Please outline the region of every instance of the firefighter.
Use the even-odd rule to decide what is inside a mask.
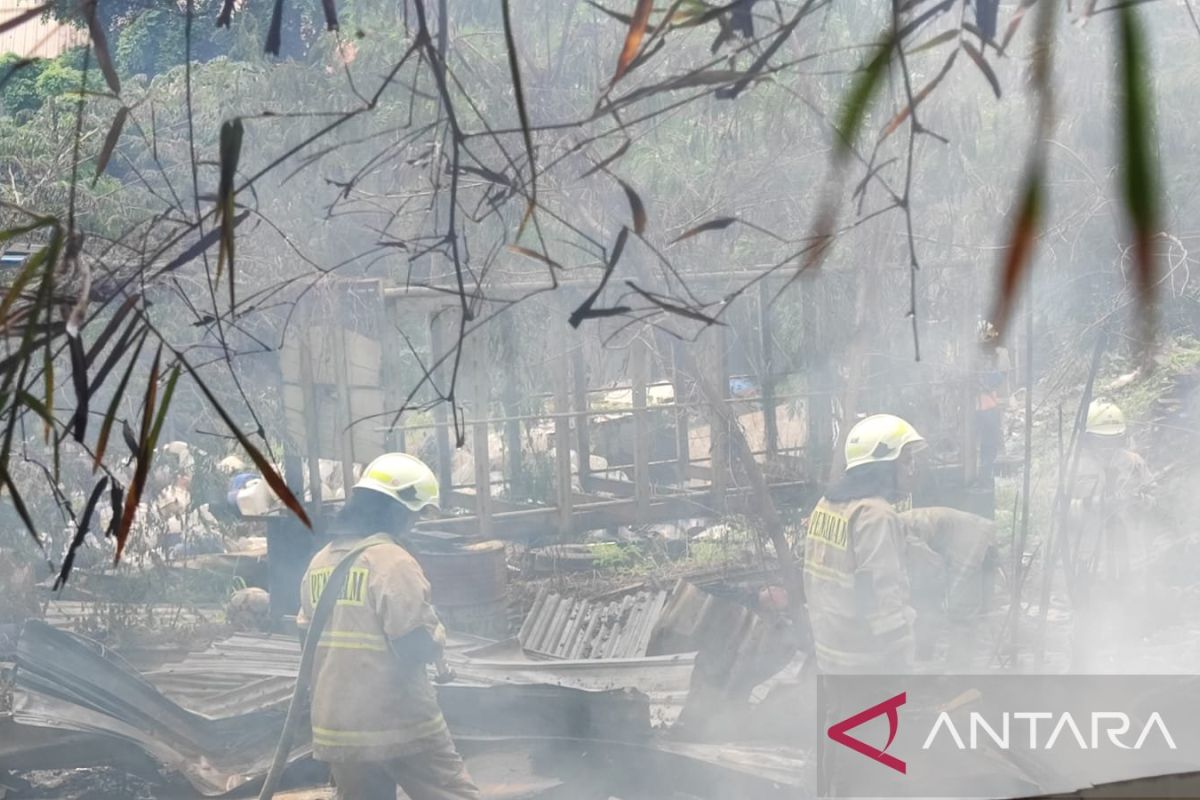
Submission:
[[[977,375],[977,388],[975,414],[975,423],[978,447],[978,484],[986,489],[993,485],[995,463],[1003,448],[1003,426],[1004,404],[1008,395],[1008,376],[1010,365],[1007,349],[999,345],[999,332],[989,321],[981,320],[978,326],[978,338],[982,349],[980,365]]]
[[[437,664],[441,673],[445,632],[432,607],[429,584],[416,560],[393,537],[407,533],[424,507],[438,505],[439,489],[435,474],[420,460],[402,453],[388,453],[370,462],[335,523],[333,541],[315,555],[302,580],[299,624],[303,633],[334,567],[346,556],[357,553],[320,639],[313,668],[311,710],[313,757],[329,763],[340,799],[349,800],[394,799],[397,784],[414,800],[473,800],[479,797],[449,734],[426,665]]]
[[[1089,585],[1096,580],[1121,583],[1143,566],[1145,555],[1138,524],[1141,508],[1151,481],[1151,474],[1143,458],[1127,447],[1127,427],[1123,412],[1116,404],[1097,399],[1090,404],[1074,482],[1071,489],[1073,536],[1078,543],[1075,561],[1077,574]]]
[[[892,673],[910,668],[914,648],[913,621],[906,561],[906,528],[891,502],[911,491],[915,473],[914,454],[927,445],[911,424],[894,415],[880,414],[863,419],[850,431],[845,446],[845,474],[829,489],[811,513],[804,542],[804,587],[819,668],[828,673]]]
[[[1142,519],[1152,478],[1144,459],[1127,447],[1127,425],[1121,409],[1110,401],[1097,400],[1090,403],[1073,482],[1070,487],[1069,541],[1073,544],[1072,560],[1074,576],[1075,632],[1073,639],[1074,668],[1086,672],[1101,667],[1100,648],[1120,650],[1120,643],[1135,640],[1145,615],[1153,613],[1146,580],[1147,546]]]
[[[994,522],[974,514],[946,507],[924,507],[904,511],[900,515],[907,529],[909,575],[914,608],[917,614],[915,629],[918,659],[931,660],[938,646],[945,644],[945,667],[952,672],[969,668],[982,632],[981,623],[991,601],[997,557]]]

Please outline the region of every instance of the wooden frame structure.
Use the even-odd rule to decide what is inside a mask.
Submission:
[[[431,376],[443,384],[451,363],[460,358],[458,401],[470,411],[452,421],[447,402],[434,405],[431,420],[388,427],[383,419],[346,424],[353,410],[376,406],[358,398],[368,388],[355,384],[349,374],[362,372],[358,358],[346,349],[361,333],[340,331],[333,342],[335,368],[324,384],[316,377],[331,370],[314,363],[312,352],[301,352],[298,364],[283,370],[290,413],[300,412],[303,424],[292,423],[294,451],[307,456],[315,507],[321,504],[319,475],[313,465],[321,458],[341,459],[344,486],[353,481],[353,463],[363,463],[388,448],[417,452],[416,441],[424,439],[427,457],[443,484],[443,516],[420,523],[423,528],[473,536],[532,539],[554,538],[566,533],[753,511],[753,500],[731,457],[727,413],[693,397],[696,380],[708,380],[739,420],[752,419],[760,434],[751,449],[769,477],[772,492],[784,504],[811,502],[826,479],[835,438],[835,388],[831,385],[805,391],[779,391],[792,374],[777,371],[771,314],[772,282],[760,278],[752,322],[739,330],[723,326],[708,329],[698,344],[643,333],[628,340],[625,380],[616,390],[627,394],[629,403],[618,411],[597,407],[597,399],[615,390],[589,380],[592,365],[565,336],[548,335],[553,345],[542,393],[520,399],[540,401],[540,413],[509,413],[512,406],[492,385],[499,366],[491,364],[484,337],[467,335],[456,354],[462,309],[456,292],[383,286],[379,281],[339,281],[331,286],[333,296],[371,296],[380,317],[373,328],[385,332],[398,316],[422,319],[427,335],[423,357]],[[523,442],[536,427],[550,440],[542,456],[553,461],[553,495],[538,503],[515,500],[497,489],[510,484],[530,455]],[[592,468],[596,427],[611,423],[615,414],[632,428],[632,457],[598,471]],[[758,387],[754,397],[731,397],[731,337],[742,345],[742,365],[753,364],[747,376]],[[387,391],[386,379],[396,374],[397,347],[384,345],[377,365],[383,408],[395,408],[403,397]],[[781,434],[780,403],[802,407],[802,442]],[[469,479],[456,478],[453,433],[458,428],[474,459]],[[673,451],[666,456],[654,448],[657,421],[668,420],[674,428]],[[593,284],[561,284],[555,293],[561,311]],[[743,281],[762,276],[733,272],[697,276],[698,284]],[[323,392],[340,411],[320,420],[305,409],[320,408]],[[512,300],[544,287],[516,283],[502,289]],[[690,348],[704,375],[686,375],[684,349]],[[329,422],[341,427],[341,447],[329,449]],[[669,387],[673,395],[669,402],[651,402],[650,394]],[[707,429],[707,453],[696,453],[695,436]],[[346,314],[343,300],[334,300],[344,319],[362,320],[362,315]],[[492,466],[503,455],[502,477],[496,480]]]

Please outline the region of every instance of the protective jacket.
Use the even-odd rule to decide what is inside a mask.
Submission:
[[[906,532],[898,514],[885,499],[870,498],[835,504],[823,498],[810,515],[804,545],[804,586],[819,668],[830,673],[877,673],[903,671],[911,661],[914,646],[910,594],[905,561]]]
[[[908,534],[913,595],[928,593],[935,594],[947,617],[953,620],[969,620],[983,611],[989,594],[989,550],[993,549],[994,523],[990,520],[967,512],[945,507],[922,507],[900,513]],[[923,555],[936,558],[936,576],[930,585],[917,587],[917,573],[927,573],[931,566]]]
[[[314,665],[311,712],[315,759],[330,762],[383,761],[438,748],[449,736],[426,665],[426,657],[411,655],[399,641],[423,628],[438,648],[445,644],[445,633],[431,605],[430,586],[415,558],[384,533],[366,538],[339,536],[314,556],[303,578],[298,623],[304,630],[335,566],[349,551],[367,545],[355,558],[324,631],[320,635]]]
[[[946,507],[924,507],[903,512],[901,516],[908,533],[908,561],[913,601],[917,616],[915,627],[919,657],[929,659],[944,646],[947,665],[955,669],[967,668],[978,654],[977,642],[988,639],[981,617],[990,603],[995,563],[994,522],[976,515]]]
[[[1080,456],[1071,493],[1072,538],[1075,545],[1074,559],[1078,573],[1115,579],[1144,568],[1147,554],[1140,517],[1142,495],[1152,480],[1150,471],[1141,456],[1129,450],[1120,449],[1105,453],[1082,452]]]

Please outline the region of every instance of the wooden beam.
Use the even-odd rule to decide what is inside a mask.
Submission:
[[[320,470],[320,446],[317,399],[313,377],[312,354],[309,325],[305,324],[300,329],[300,374],[301,386],[304,399],[305,453],[308,463],[310,501],[308,510],[310,519],[315,521],[319,518],[322,501],[322,484]]]
[[[685,488],[689,485],[690,443],[688,425],[688,411],[683,405],[687,388],[687,383],[682,365],[682,348],[687,346],[683,341],[671,342],[672,368],[672,377],[675,396],[675,402],[678,406],[675,411],[676,440],[678,467],[678,483]]]
[[[648,374],[648,346],[644,339],[636,337],[631,344],[631,362],[632,402],[634,418],[634,472],[635,494],[639,517],[648,512],[650,499],[649,451],[650,444],[646,409]]]
[[[714,505],[718,512],[725,512],[725,498],[729,485],[731,457],[729,437],[732,418],[727,409],[713,407],[710,402],[709,414],[710,426],[710,442],[713,473],[711,487]],[[716,327],[709,330],[709,334],[715,338],[713,345],[713,378],[718,395],[721,401],[727,400],[729,393],[728,340],[725,327]]]
[[[449,435],[449,424],[446,401],[436,403],[433,409],[433,415],[436,426],[433,433],[435,439],[437,462],[435,469],[441,486],[448,488],[453,487],[452,464],[452,451]],[[436,313],[429,315],[430,344],[430,363],[434,363],[446,353],[446,344],[444,333],[444,323]],[[435,371],[444,374],[445,369]]]
[[[588,385],[588,373],[585,353],[582,346],[575,351],[572,363],[573,410],[578,412],[575,417],[575,431],[578,471],[581,487],[586,491],[592,491],[592,480],[590,454],[590,433],[588,412],[589,408]]]
[[[580,504],[573,509],[572,522],[576,530],[601,530],[633,524],[643,520],[650,524],[692,517],[712,518],[714,498],[708,490],[653,497],[646,516],[638,515],[636,500],[626,499]],[[497,538],[524,541],[556,538],[559,530],[559,509],[552,506],[521,511],[498,513],[493,516],[493,536]],[[812,503],[816,500],[821,487],[808,482],[788,482],[770,486],[771,494],[781,502],[792,504]],[[477,535],[478,521],[473,515],[421,521],[417,529],[471,536]],[[738,490],[727,493],[727,507],[730,513],[755,513],[755,494],[748,490]]]
[[[567,535],[573,527],[572,511],[573,503],[570,458],[570,421],[566,413],[570,403],[569,366],[569,354],[565,346],[560,353],[552,357],[552,368],[554,376],[555,404],[555,447],[556,469],[557,523],[559,535]]]
[[[487,342],[481,336],[471,343],[473,367],[472,376],[473,414],[476,420],[472,426],[476,513],[480,520],[479,530],[482,535],[490,535],[492,528],[491,490],[490,483],[490,451],[487,419],[490,414],[490,388],[485,349]]]
[[[768,460],[772,459],[778,451],[778,433],[775,396],[774,349],[772,322],[770,311],[771,297],[769,292],[770,283],[765,279],[759,283],[758,311],[758,324],[760,335],[760,361],[761,365],[760,390],[764,421],[765,448]]]
[[[345,331],[340,313],[337,318],[331,321],[334,334],[334,348],[333,355],[337,397],[341,419],[339,448],[341,456],[341,466],[344,496],[349,497],[351,488],[355,482],[354,469],[355,456],[354,455],[352,425],[354,420],[351,402],[351,390],[349,378],[348,365],[351,355],[347,349]]]

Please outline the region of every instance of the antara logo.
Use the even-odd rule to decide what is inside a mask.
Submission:
[[[1073,716],[1068,711],[1058,715],[1047,712],[1029,712],[1003,713],[998,725],[993,725],[980,713],[972,712],[969,717],[969,747],[960,734],[949,714],[943,711],[937,718],[921,749],[928,750],[941,733],[948,735],[958,750],[977,749],[981,730],[999,749],[1008,750],[1013,743],[1013,727],[1025,727],[1028,735],[1024,742],[1017,738],[1016,744],[1032,750],[1052,748],[1060,738],[1074,739],[1080,750],[1098,750],[1102,744],[1101,732],[1114,747],[1126,750],[1140,750],[1153,731],[1157,730],[1165,744],[1174,751],[1177,747],[1161,716],[1156,712],[1151,714],[1132,745],[1122,739],[1130,732],[1131,722],[1126,713],[1109,711],[1091,712],[1090,717],[1090,738],[1086,738]],[[1039,745],[1038,722],[1045,720],[1051,732],[1047,738]]]
[[[827,732],[828,738],[903,774],[906,774],[906,762],[885,752],[897,736],[899,719],[898,708],[906,703],[906,692],[902,692],[870,708],[866,709],[831,726]],[[875,718],[886,714],[890,732],[882,750],[850,736],[847,732]]]

